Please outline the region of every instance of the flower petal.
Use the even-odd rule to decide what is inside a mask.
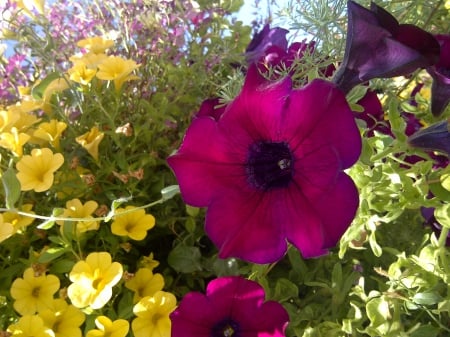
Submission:
[[[285,113],[285,117],[283,121],[284,135],[295,152],[299,147],[303,153],[308,151],[308,149],[314,150],[322,147],[332,147],[340,161],[340,169],[348,168],[358,160],[362,147],[360,134],[354,119],[353,114],[342,92],[329,82],[317,79],[301,89],[293,91],[290,96],[290,101]]]
[[[282,190],[276,190],[264,192],[255,191],[253,192],[235,190],[225,194],[213,202],[208,209],[206,216],[205,230],[210,238],[219,249],[219,257],[224,258],[232,256],[256,263],[268,263],[280,259],[286,251],[287,247],[282,227],[279,226],[279,221],[275,216],[274,208],[279,207],[284,209],[286,205],[278,205],[275,200]]]

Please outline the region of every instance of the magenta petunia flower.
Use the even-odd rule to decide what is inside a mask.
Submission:
[[[304,257],[313,257],[321,255],[336,244],[353,219],[358,205],[358,192],[351,178],[342,171],[357,162],[361,149],[361,138],[352,113],[343,93],[330,82],[317,79],[300,89],[293,90],[289,76],[275,83],[263,81],[255,66],[249,68],[241,94],[229,104],[218,120],[208,116],[195,118],[187,131],[182,144],[177,153],[167,159],[179,182],[182,197],[187,204],[198,207],[207,207],[205,231],[219,250],[219,258],[236,257],[256,263],[269,263],[279,260],[287,251],[287,240],[300,250]]]
[[[252,39],[246,49],[245,55],[246,59],[249,64],[259,61],[265,54],[265,52],[269,47],[276,46],[282,50],[286,50],[288,43],[286,36],[289,31],[280,27],[270,28],[270,24],[266,24],[261,31],[257,32]]]
[[[353,1],[348,1],[348,22],[346,46],[343,62],[335,74],[334,81],[346,94],[356,85],[374,78],[386,78],[409,74],[419,68],[424,68],[434,65],[439,59],[440,47],[438,41],[429,33],[412,24],[401,24],[389,13],[372,2],[370,10],[365,8]]]
[[[450,35],[436,35],[435,37],[438,41],[441,47],[440,58],[438,62],[434,66],[427,68],[427,70],[433,79],[431,91],[431,110],[434,116],[439,116],[443,113],[450,101]]]
[[[210,282],[207,287],[206,295],[196,292],[189,292],[170,316],[172,324],[171,337],[224,337],[228,336],[249,337],[284,337],[286,328],[290,318],[282,305],[274,301],[265,301],[265,294],[263,289],[258,283],[236,276],[218,278]]]

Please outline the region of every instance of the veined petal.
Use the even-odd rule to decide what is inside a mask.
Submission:
[[[185,202],[193,206],[202,207],[208,206],[213,198],[217,193],[222,194],[221,190],[226,186],[234,186],[238,187],[245,183],[245,170],[243,164],[245,160],[246,152],[246,146],[230,146],[230,141],[219,132],[217,124],[212,118],[206,117],[201,117],[193,120],[192,124],[188,129],[182,144],[177,153],[171,156],[167,160],[169,165],[175,173],[180,186],[182,196]]]
[[[349,167],[355,163],[359,157],[361,150],[361,137],[353,116],[353,112],[350,109],[343,93],[332,84],[326,81],[317,79],[312,82],[303,88],[292,92],[290,97],[290,101],[285,113],[283,123],[284,132],[283,133],[294,152],[300,147],[303,153],[324,147],[333,148],[340,163],[340,169],[344,169]],[[312,145],[305,146],[305,142]]]
[[[206,216],[205,229],[209,237],[219,249],[219,257],[224,258],[232,256],[256,263],[268,263],[280,259],[286,251],[287,247],[282,227],[278,225],[278,221],[274,208],[279,207],[276,203],[276,197],[284,190],[275,190],[261,193],[255,190],[252,194],[237,190],[232,192],[224,194],[219,198],[215,199],[208,209]],[[286,207],[281,205],[283,209]]]

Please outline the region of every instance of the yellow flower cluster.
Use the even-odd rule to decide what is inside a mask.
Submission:
[[[105,130],[129,136],[133,133],[130,125],[120,132],[101,123],[78,131],[82,125],[72,118],[71,112],[61,108],[69,95],[112,88],[111,94],[116,95],[123,87],[125,82],[139,78],[132,73],[139,67],[134,61],[106,54],[107,49],[112,47],[115,42],[98,37],[78,41],[77,45],[84,50],[82,54],[71,58],[73,65],[65,74],[50,75],[31,88],[20,88],[21,102],[5,107],[0,107],[0,140],[1,154],[6,153],[12,157],[8,170],[0,173],[0,177],[11,180],[11,191],[16,183],[17,193],[22,193],[0,215],[0,243],[18,234],[28,239],[26,228],[33,223],[35,213],[42,205],[37,204],[36,193],[63,203],[63,207],[54,209],[54,214],[47,224],[41,224],[33,234],[47,239],[38,252],[34,251],[35,247],[30,247],[30,266],[10,286],[10,295],[13,300],[12,306],[19,318],[7,327],[6,333],[18,337],[124,337],[132,332],[135,337],[170,337],[170,323],[169,314],[175,309],[176,299],[174,295],[164,291],[164,277],[152,271],[159,263],[153,259],[153,255],[143,259],[134,273],[126,271],[127,267],[114,260],[110,253],[102,251],[84,252],[82,245],[93,231],[106,231],[113,234],[122,248],[129,244],[128,240],[140,241],[145,239],[148,231],[155,226],[155,218],[140,207],[130,206],[115,209],[108,213],[108,207],[92,199],[92,194],[83,201],[81,193],[74,193],[79,186],[64,183],[76,176],[86,187],[95,184],[95,174],[80,163],[81,159],[66,153],[66,149],[83,148],[94,160],[93,165],[101,166],[103,159],[100,144],[107,136]],[[129,316],[124,318],[106,316],[117,294],[128,292],[130,304]],[[65,254],[64,271],[54,272],[51,260],[60,256],[51,254]],[[128,171],[127,180],[131,177],[140,180],[145,172],[140,168],[135,171]],[[57,229],[54,236],[44,230],[52,228],[55,224]],[[67,275],[67,280],[56,276]],[[121,176],[113,170],[112,176]]]
[[[108,55],[104,52],[109,48],[113,46],[114,41],[110,40],[106,40],[100,37],[94,37],[79,41],[77,45],[87,50],[87,53],[77,56],[72,57],[73,66],[68,71],[71,80],[83,85],[89,85],[93,78],[96,77],[101,80],[112,81],[116,91],[120,91],[125,82],[140,78],[131,73],[140,66],[133,61],[125,59],[119,56]]]
[[[42,273],[31,268],[25,270],[22,278],[15,279],[10,290],[14,308],[21,316],[17,322],[9,326],[7,331],[14,336],[29,337],[33,336],[52,337],[82,337],[81,326],[85,320],[86,316],[84,312],[89,312],[103,308],[111,298],[113,293],[113,287],[120,283],[124,275],[122,264],[113,261],[110,254],[106,252],[95,252],[89,254],[85,260],[81,260],[76,263],[69,274],[71,283],[65,292],[60,289],[60,280],[55,275]],[[125,283],[125,287],[134,293],[134,304],[133,312],[136,317],[131,321],[131,329],[135,337],[170,337],[171,325],[169,316],[176,306],[176,299],[173,294],[162,291],[164,284],[164,280],[161,274],[154,274],[151,268],[141,268],[133,275],[129,275]],[[96,316],[95,323],[96,328],[88,331],[85,337],[124,337],[129,333],[130,325],[127,320],[119,318],[113,321],[107,316]],[[67,294],[70,304],[63,298],[54,298],[59,289],[59,295]],[[155,266],[154,260],[150,265]]]

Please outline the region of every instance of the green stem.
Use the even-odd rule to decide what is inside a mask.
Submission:
[[[96,221],[103,221],[111,219],[111,215],[103,216],[104,217],[84,218],[62,217],[46,216],[30,213],[25,212],[17,210],[4,208],[0,208],[0,212],[9,212],[14,213],[19,215],[36,219],[46,220],[61,221],[87,222]],[[131,209],[124,210],[120,212],[121,216],[123,214],[131,213],[137,210],[142,209],[149,208],[162,203],[166,201],[166,198],[162,198],[158,200],[142,206],[138,206]]]

